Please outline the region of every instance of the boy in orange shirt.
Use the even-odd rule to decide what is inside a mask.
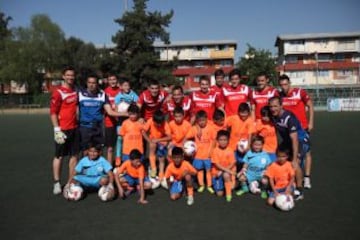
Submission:
[[[213,121],[212,121],[214,129],[215,129],[216,133],[221,130],[227,130],[227,126],[225,124],[225,114],[222,110],[216,109],[214,112],[213,117]]]
[[[270,108],[267,106],[265,106],[260,110],[261,118],[256,121],[256,133],[264,138],[264,143],[263,150],[268,153],[268,154],[272,163],[276,160],[276,152],[275,154],[278,144],[277,139],[276,130],[270,118],[271,116]]]
[[[158,158],[159,164],[159,181],[162,181],[163,179],[165,168],[165,161],[167,154],[167,147],[168,143],[171,139],[171,135],[169,126],[165,119],[165,115],[161,110],[157,110],[154,114],[152,118],[147,121],[144,127],[143,131],[143,135],[144,139],[148,142],[150,146],[149,150],[150,170],[150,177],[154,178],[157,174],[156,163],[156,158]],[[165,183],[161,184],[165,187]]]
[[[187,204],[191,206],[194,202],[193,193],[193,189],[192,176],[196,175],[197,171],[188,161],[184,161],[184,153],[181,147],[174,147],[172,150],[172,157],[173,161],[167,166],[165,173],[165,177],[170,190],[170,197],[172,200],[176,200],[180,198],[182,194],[183,190],[183,185],[186,185],[187,195]]]
[[[211,157],[213,166],[212,169],[212,184],[215,191],[218,196],[224,196],[224,187],[225,189],[225,196],[227,202],[231,202],[232,198],[232,189],[233,183],[232,179],[236,174],[236,162],[233,150],[228,147],[230,133],[225,130],[221,130],[217,132],[217,147],[213,151]]]
[[[289,157],[289,151],[286,149],[280,149],[276,150],[277,160],[270,165],[267,169],[265,173],[269,180],[270,188],[269,198],[268,198],[267,202],[269,205],[273,205],[275,201],[276,196],[284,192],[287,195],[293,195],[294,188],[295,172],[291,163],[288,161]]]
[[[138,188],[140,195],[139,203],[144,204],[149,203],[145,198],[145,190],[151,189],[151,183],[149,179],[145,173],[145,169],[141,161],[142,153],[137,149],[132,149],[129,155],[130,161],[126,161],[119,167],[114,170],[115,176],[116,174],[115,180],[119,193],[119,197],[123,198],[131,193],[135,189],[133,188]],[[124,192],[124,186],[128,186],[127,188],[127,192]]]
[[[128,160],[129,160],[129,155],[132,149],[138,149],[143,155],[143,141],[142,136],[143,124],[138,121],[140,115],[140,111],[139,107],[135,104],[133,104],[129,106],[128,110],[129,118],[124,121],[121,128],[119,130],[119,134],[122,138],[123,140],[122,155],[122,161],[124,162]],[[115,164],[116,166],[120,166],[121,162],[117,159]]]
[[[252,135],[255,131],[255,125],[254,121],[250,116],[250,106],[246,103],[241,103],[238,108],[238,115],[231,116],[227,119],[226,124],[230,129],[230,136],[229,147],[235,151],[235,156],[238,165],[242,165],[243,161],[242,160],[245,154],[249,149],[250,144]],[[247,141],[248,145],[246,148],[242,148],[239,152],[238,144],[240,140]]]
[[[211,168],[211,162],[210,158],[216,143],[215,144],[216,133],[212,125],[207,122],[208,121],[207,114],[204,110],[201,110],[196,113],[196,124],[190,130],[185,137],[184,142],[189,139],[195,139],[195,143],[197,147],[197,150],[194,157],[193,165],[198,172],[197,175],[198,184],[199,184],[198,192],[203,192],[205,188],[204,179],[204,170],[206,174],[207,189],[211,194],[215,193],[212,187]]]

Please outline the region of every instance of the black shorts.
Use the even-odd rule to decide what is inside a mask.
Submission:
[[[104,141],[103,130],[102,126],[94,126],[89,128],[80,126],[82,127],[78,128],[80,129],[80,149],[82,150],[86,150],[86,149],[90,142],[91,143],[97,145],[97,144],[104,145]]]
[[[117,133],[116,131],[117,127],[115,126],[113,127],[106,127],[105,130],[105,146],[108,147],[114,147],[116,143],[117,139]]]
[[[80,149],[79,146],[79,142],[80,138],[79,131],[76,127],[75,129],[68,130],[64,130],[62,131],[67,137],[64,144],[57,144],[55,141],[55,157],[59,158],[60,157],[71,156],[75,156],[79,153]]]

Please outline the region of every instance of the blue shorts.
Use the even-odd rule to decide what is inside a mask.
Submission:
[[[246,153],[240,153],[239,151],[235,150],[234,153],[237,164],[242,164],[243,162],[244,164],[243,159]]]
[[[268,151],[268,153],[271,163],[275,162],[277,158],[276,153],[269,153]]]
[[[159,157],[166,157],[167,155],[167,146],[160,143],[157,143],[156,150],[156,156]]]
[[[122,162],[124,162],[128,160],[130,160],[129,154],[123,154],[122,157]],[[142,164],[144,161],[144,156],[142,155],[140,161],[141,159]]]
[[[107,175],[99,176],[92,176],[80,175],[76,175],[75,174],[74,179],[78,182],[83,186],[86,187],[90,187],[99,188],[100,186],[100,180],[107,177]]]
[[[179,181],[175,180],[171,185],[170,190],[170,194],[179,194],[183,192],[183,188],[184,184],[183,181]]]
[[[286,186],[285,188],[277,189],[277,192],[282,193],[284,193],[286,190]],[[269,198],[275,198],[275,195],[273,191],[270,191],[269,194]],[[295,191],[294,190],[294,187],[291,187],[291,192]]]
[[[220,177],[213,177],[212,180],[212,186],[215,191],[216,192],[223,191],[224,189],[224,181],[222,176],[218,176]]]
[[[139,179],[137,178],[135,178],[127,174],[126,174],[123,176],[128,184],[133,187],[139,185]],[[144,179],[144,182],[150,182],[150,180],[148,176],[147,175]]]
[[[195,158],[192,163],[195,169],[197,170],[201,170],[205,169],[206,170],[210,170],[211,168],[211,160],[209,159],[199,159]]]

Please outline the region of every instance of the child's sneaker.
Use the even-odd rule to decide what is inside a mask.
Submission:
[[[194,200],[193,196],[188,196],[187,199],[187,205],[190,205],[188,206],[193,205],[194,201]]]
[[[296,201],[304,199],[304,196],[302,192],[297,189],[295,189],[294,192],[294,200]]]
[[[168,189],[168,186],[166,178],[163,178],[161,181],[161,186],[166,189]]]
[[[197,191],[200,193],[202,193],[205,189],[205,187],[204,186],[200,186]]]
[[[207,191],[211,194],[214,194],[215,192],[213,188],[211,187],[207,187]]]
[[[304,188],[309,189],[311,189],[311,184],[310,177],[304,177]]]
[[[261,198],[263,199],[267,199],[268,197],[268,195],[266,191],[261,191]]]
[[[230,195],[228,196],[226,196],[226,200],[227,202],[231,202],[232,200],[232,196]]]
[[[246,193],[249,192],[242,189],[239,190],[234,193],[238,196],[241,196]]]
[[[157,174],[157,171],[155,170],[150,170],[150,176],[151,178],[155,178]]]
[[[53,194],[56,195],[60,194],[62,191],[60,182],[56,182],[55,184],[54,182],[53,190]]]

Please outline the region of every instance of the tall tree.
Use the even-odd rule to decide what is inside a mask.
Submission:
[[[0,13],[0,42],[4,41],[5,39],[11,35],[11,31],[8,27],[9,22],[13,19],[9,16],[6,16],[5,13],[1,12]]]
[[[155,51],[153,45],[156,39],[165,43],[169,43],[170,36],[166,29],[171,22],[173,11],[163,15],[160,11],[148,12],[146,4],[147,0],[134,0],[134,5],[132,11],[125,12],[121,18],[114,20],[122,27],[113,37],[113,41],[116,45],[115,52],[118,59],[115,68],[126,75],[131,79],[133,87],[137,89],[144,87],[146,79],[151,78],[159,79],[163,83],[173,80],[171,73],[172,69],[171,66],[162,64],[159,61],[159,55]]]
[[[274,81],[277,77],[275,60],[270,51],[262,49],[257,49],[249,44],[247,44],[248,49],[243,57],[241,57],[236,65],[237,65],[242,73],[242,75],[247,77],[246,81],[248,85],[255,85],[255,79],[258,74],[264,72],[268,74],[270,79],[270,82],[274,83],[277,81]]]

